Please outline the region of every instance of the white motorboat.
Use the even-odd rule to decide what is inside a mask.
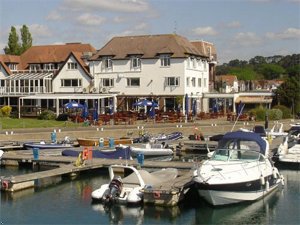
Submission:
[[[139,154],[143,154],[145,156],[162,156],[173,155],[173,150],[170,148],[168,148],[168,145],[157,143],[145,143],[147,144],[142,144],[138,146],[131,146],[131,151],[134,156]]]
[[[278,187],[279,183],[284,184],[284,180],[277,169],[269,158],[268,142],[258,134],[253,132],[236,131],[227,133],[220,141],[217,150],[215,150],[211,158],[201,163],[194,172],[194,179],[195,185],[201,197],[202,197],[208,202],[213,205],[223,205],[237,203],[244,201],[253,201],[263,197]]]
[[[108,184],[104,184],[98,189],[92,192],[91,196],[93,200],[99,200],[107,204],[115,203],[128,204],[126,203],[133,204],[141,203],[143,200],[143,192],[140,191],[148,186],[152,186],[160,183],[163,181],[170,181],[174,179],[179,175],[177,169],[171,168],[164,169],[150,173],[148,171],[140,169],[136,169],[135,167],[126,165],[110,165],[109,170],[110,181]],[[123,172],[124,176],[122,179],[120,171]]]
[[[276,163],[280,166],[283,166],[292,169],[300,169],[300,139],[292,135],[288,135],[290,136],[285,137],[283,142],[279,145],[278,149],[273,158]]]

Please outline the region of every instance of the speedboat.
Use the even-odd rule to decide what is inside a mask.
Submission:
[[[279,146],[276,153],[274,154],[273,158],[276,164],[276,165],[281,166],[292,169],[300,169],[300,139],[293,135],[291,135],[295,133],[294,132],[290,135],[286,136],[283,141]]]
[[[64,141],[60,142],[62,143],[54,142],[47,142],[43,141],[37,142],[25,142],[23,145],[24,148],[30,150],[34,148],[43,149],[54,149],[71,148],[75,146],[71,143],[71,142],[68,137],[65,137]]]
[[[200,164],[194,171],[194,176],[193,180],[200,196],[204,198],[209,203],[215,206],[237,203],[245,201],[253,201],[263,197],[277,188],[280,184],[284,185],[284,179],[269,157],[269,145],[267,141],[258,134],[253,132],[237,131],[226,133],[220,141],[217,148],[209,159]]]
[[[123,204],[137,204],[143,202],[143,192],[141,192],[142,189],[151,186],[161,183],[163,181],[170,181],[176,178],[178,174],[177,169],[171,168],[164,169],[156,171],[151,173],[145,170],[135,168],[134,166],[124,165],[110,165],[109,170],[110,182],[106,184],[101,185],[101,187],[92,192],[91,196],[93,200],[99,200],[106,204],[118,203]],[[124,175],[122,179],[121,175],[122,171]]]
[[[153,137],[153,141],[154,140],[157,142],[166,142],[171,141],[178,140],[182,138],[183,138],[183,136],[182,132],[173,132],[169,134],[164,134],[164,133],[156,135],[158,136]]]
[[[145,156],[162,156],[173,155],[173,151],[172,149],[168,147],[168,145],[157,143],[145,143],[147,144],[142,144],[138,146],[131,146],[131,150],[133,154],[133,156],[135,156],[139,154],[141,154]]]

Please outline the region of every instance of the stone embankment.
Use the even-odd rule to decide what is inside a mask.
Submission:
[[[0,131],[0,141],[16,141],[21,142],[32,141],[51,140],[51,133],[56,131],[57,140],[63,140],[67,135],[72,141],[79,137],[104,137],[102,138],[109,137],[115,138],[126,137],[138,137],[143,132],[148,132],[149,134],[170,133],[176,131],[182,132],[185,137],[200,132],[206,137],[212,135],[221,134],[232,130],[235,122],[227,121],[223,117],[222,119],[208,120],[203,120],[194,122],[182,123],[153,123],[139,122],[134,125],[107,125],[100,127],[96,127],[88,126],[90,127],[69,128],[65,127],[49,128],[25,129],[3,130]],[[233,129],[236,130],[240,128],[251,129],[256,125],[263,125],[265,122],[254,122],[256,121],[242,122],[238,121]],[[292,120],[279,121],[284,123],[284,129],[289,129]],[[274,121],[269,121],[269,128],[273,127]]]

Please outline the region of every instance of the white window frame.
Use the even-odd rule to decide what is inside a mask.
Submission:
[[[17,64],[15,63],[11,63],[13,64],[9,64],[9,66],[8,66],[11,71],[16,71],[17,69]],[[0,67],[1,69],[1,65]]]
[[[198,78],[198,87],[201,87],[202,85],[202,79],[200,78]]]
[[[130,87],[140,87],[140,78],[138,77],[130,77],[132,78],[127,78],[127,86]],[[138,84],[135,84],[136,83]]]
[[[39,64],[30,64],[29,66],[29,70],[32,71],[36,71],[41,70],[41,65]]]
[[[50,64],[45,64],[44,67],[45,70],[55,70],[55,65],[52,63],[48,63]]]
[[[166,77],[166,86],[173,87],[178,87],[180,84],[180,77]]]
[[[68,62],[67,65],[67,69],[70,70],[77,70],[78,66],[78,63],[76,62]]]
[[[136,69],[142,68],[141,67],[141,58],[139,57],[134,56],[132,57],[131,58],[131,68]]]
[[[104,64],[104,68],[107,69],[112,69],[113,65],[113,62],[111,57],[105,57],[103,61]]]
[[[189,87],[190,85],[190,77],[187,77],[186,80],[186,86]]]
[[[61,87],[82,87],[82,79],[61,79]],[[73,84],[76,82],[77,82],[77,85]],[[67,83],[70,82],[70,85]]]
[[[196,87],[196,78],[194,77],[191,78],[191,83],[192,87]]]
[[[160,58],[161,63],[161,67],[170,67],[171,63],[170,57],[171,59],[170,55],[161,55]]]
[[[105,87],[114,87],[114,79],[112,78],[103,78],[102,81],[102,86]]]

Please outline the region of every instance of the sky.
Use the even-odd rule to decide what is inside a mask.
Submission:
[[[41,45],[60,44],[73,42],[90,43],[95,49],[100,49],[112,38],[116,36],[144,35],[167,34],[175,33],[184,37],[191,41],[202,40],[213,43],[217,51],[218,63],[223,64],[235,59],[248,60],[256,56],[292,55],[300,53],[300,0],[0,0],[0,54],[4,54],[3,49],[7,44],[9,33],[12,25],[19,31],[22,25],[28,26],[33,38],[33,45]]]

